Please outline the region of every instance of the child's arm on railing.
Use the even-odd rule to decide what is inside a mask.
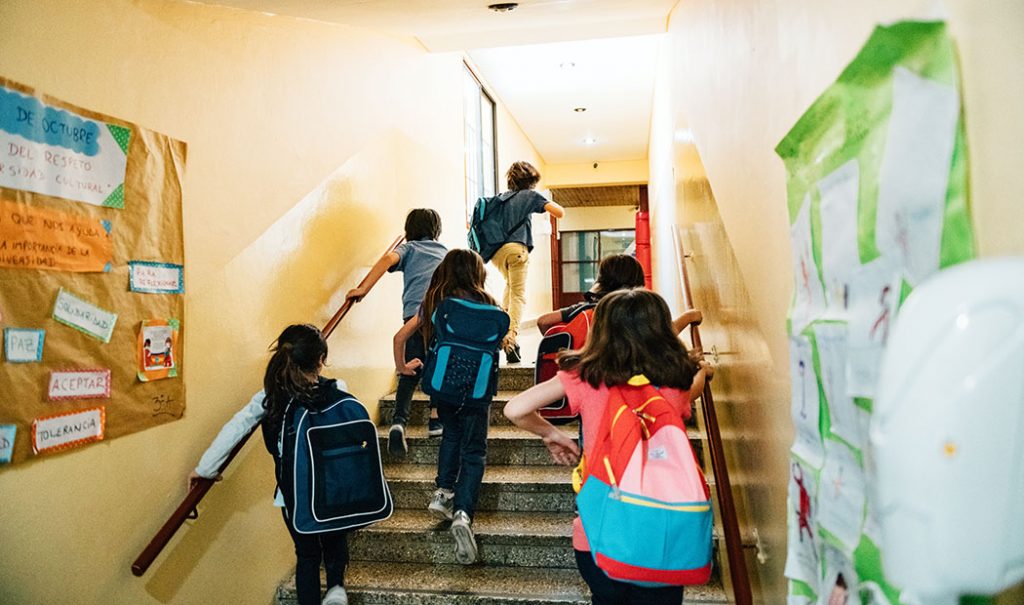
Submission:
[[[359,302],[367,294],[372,284],[376,283],[388,270],[399,262],[400,258],[398,253],[391,251],[382,256],[373,266],[362,282],[370,284],[370,286],[358,286],[348,291],[346,295],[346,300],[351,299],[355,302]]]
[[[672,320],[672,326],[675,333],[678,334],[682,332],[682,330],[691,325],[699,325],[702,321],[702,312],[696,309],[690,309],[681,314],[680,316]]]
[[[418,368],[423,365],[423,361],[419,359],[414,359],[407,363],[405,360],[405,346],[408,339],[422,326],[422,318],[418,315],[413,315],[402,327],[395,335],[393,339],[393,352],[396,371],[399,374],[413,376]]]
[[[517,426],[529,431],[542,438],[554,461],[559,464],[570,466],[575,465],[579,459],[580,451],[576,442],[572,437],[556,427],[540,416],[539,409],[564,397],[565,389],[560,379],[556,376],[527,390],[512,398],[504,408],[504,415]]]
[[[251,400],[226,423],[204,453],[196,467],[189,475],[187,486],[190,490],[197,479],[202,478],[220,480],[219,470],[230,453],[234,448],[262,419],[267,411],[263,407],[264,393],[261,389]]]
[[[714,366],[706,361],[702,360],[698,362],[699,368],[698,372],[695,374],[692,385],[689,392],[690,396],[690,401],[694,401],[702,395],[707,381],[710,381],[714,375]]]

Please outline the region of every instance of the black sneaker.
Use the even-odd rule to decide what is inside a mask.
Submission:
[[[389,430],[388,443],[388,452],[392,457],[403,458],[408,454],[408,448],[405,433],[405,427],[401,424],[393,424]]]
[[[517,364],[521,362],[520,346],[517,343],[514,347],[506,351],[506,359],[509,364]]]
[[[443,425],[439,418],[430,418],[428,422],[428,437],[437,437],[443,435]]]

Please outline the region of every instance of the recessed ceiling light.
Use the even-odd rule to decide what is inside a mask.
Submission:
[[[596,138],[592,137],[587,137],[582,140],[583,144],[591,145],[595,144],[597,142]]]
[[[577,113],[582,113],[588,110],[587,109],[586,107],[576,107],[572,110]]]
[[[575,62],[570,61],[566,61],[559,64],[559,67],[563,69],[571,69],[575,67]]]
[[[518,3],[497,3],[495,4],[488,5],[489,9],[495,12],[502,13],[510,12],[514,10],[519,6]]]

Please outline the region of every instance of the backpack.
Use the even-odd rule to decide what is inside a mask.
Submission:
[[[301,535],[359,528],[390,517],[393,510],[393,501],[383,471],[376,429],[364,406],[350,394],[339,390],[340,398],[320,411],[311,409],[294,400],[286,408],[281,430],[281,456],[278,475],[278,484],[285,501],[286,511],[295,531]]]
[[[625,385],[612,387],[597,437],[586,463],[586,473],[577,500],[579,515],[596,564],[611,578],[645,586],[705,584],[710,578],[712,546],[712,510],[708,486],[697,462],[680,415],[643,376],[635,376]]]
[[[559,370],[557,360],[559,352],[563,350],[578,350],[586,343],[592,321],[595,304],[588,304],[577,308],[569,318],[568,322],[553,326],[546,331],[538,347],[535,369],[535,384],[539,384],[555,376]],[[563,398],[540,409],[541,416],[555,424],[563,424],[578,418],[571,412],[567,399]]]
[[[469,248],[479,254],[483,259],[487,263],[507,241],[509,236],[516,231],[531,218],[529,214],[509,231],[505,230],[504,219],[508,201],[518,192],[514,192],[503,199],[503,193],[492,197],[479,197],[475,204],[467,237]]]
[[[510,317],[498,307],[449,296],[439,303],[432,316],[434,335],[422,373],[421,386],[424,393],[447,403],[461,405],[488,405],[497,391],[498,365],[498,348],[509,327]]]

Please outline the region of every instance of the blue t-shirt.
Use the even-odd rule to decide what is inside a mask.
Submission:
[[[530,252],[533,248],[532,225],[529,215],[536,213],[544,213],[548,200],[534,190],[522,190],[515,192],[503,192],[500,197],[506,205],[502,214],[504,231],[509,234],[504,243],[517,242],[525,245]],[[521,222],[521,226],[512,231]]]
[[[435,240],[416,240],[403,243],[394,250],[399,257],[398,262],[387,271],[391,272],[398,271],[403,271],[403,321],[415,314],[426,293],[434,271],[448,251],[444,245]]]

